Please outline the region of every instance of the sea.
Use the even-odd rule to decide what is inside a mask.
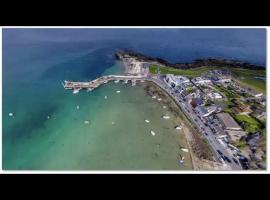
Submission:
[[[137,29],[113,28],[3,28],[2,34],[2,170],[174,170],[192,170],[192,164],[190,153],[181,151],[181,147],[188,148],[183,132],[174,128],[180,122],[170,111],[166,109],[156,100],[147,95],[145,90],[138,85],[133,87],[129,84],[110,82],[90,92],[80,91],[77,95],[64,89],[61,83],[65,80],[82,81],[89,81],[103,75],[123,73],[123,66],[116,59],[114,55],[117,50],[128,49],[150,56],[163,58],[171,62],[188,62],[198,58],[222,58],[242,60],[259,65],[266,65],[266,29],[183,29],[141,28]],[[172,117],[166,120],[161,117],[166,113]],[[185,158],[184,163],[179,163],[179,155]],[[155,131],[154,137],[150,131]],[[146,118],[151,123],[146,123]]]

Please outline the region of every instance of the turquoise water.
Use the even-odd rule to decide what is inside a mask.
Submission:
[[[117,50],[126,48],[135,50],[151,56],[159,56],[174,62],[184,62],[203,57],[220,57],[241,59],[260,64],[265,64],[265,29],[259,29],[170,29],[137,29],[131,30],[120,29],[3,29],[3,77],[2,152],[2,169],[49,170],[132,170],[190,169],[190,155],[179,151],[179,145],[186,148],[186,142],[181,131],[175,131],[174,126],[180,122],[172,116],[171,120],[165,120],[160,117],[167,112],[158,102],[147,96],[142,87],[111,83],[105,85],[91,92],[82,91],[74,96],[71,91],[65,91],[60,82],[64,80],[76,80],[80,81],[91,80],[105,74],[114,74],[121,73],[121,65],[114,59],[114,54]],[[177,158],[178,152],[187,158],[183,166],[178,165]],[[152,123],[146,124],[144,119],[149,119]],[[151,135],[150,130],[156,132],[155,136]],[[14,113],[14,117],[9,116],[10,112]],[[91,123],[85,125],[86,120]],[[109,99],[104,99],[105,94]],[[121,91],[118,95],[117,90]]]
[[[78,169],[83,170],[128,170],[190,169],[190,163],[189,156],[186,152],[186,162],[183,166],[179,166],[177,162],[177,153],[183,154],[179,149],[179,145],[186,146],[185,141],[181,132],[174,129],[176,123],[174,118],[165,121],[161,116],[169,112],[164,109],[161,105],[146,94],[142,87],[137,86],[133,87],[130,84],[116,83],[111,82],[91,92],[82,91],[77,95],[72,94],[72,91],[66,91],[61,101],[61,107],[58,111],[51,115],[50,119],[43,118],[39,119],[45,124],[26,137],[22,137],[5,140],[4,159],[4,168],[9,169],[70,170]],[[17,116],[13,119],[9,119],[11,127],[15,122]],[[151,135],[150,130],[156,132],[155,136]],[[107,73],[115,70],[113,66]],[[144,121],[146,119],[150,120],[149,124]],[[116,93],[117,89],[122,92]],[[84,123],[87,120],[89,124]],[[13,145],[15,140],[16,145]]]

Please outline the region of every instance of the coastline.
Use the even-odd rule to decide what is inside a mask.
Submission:
[[[178,121],[181,121],[182,128],[182,132],[185,140],[189,150],[192,164],[192,170],[221,170],[223,169],[221,164],[214,161],[211,151],[208,146],[203,140],[196,132],[193,127],[189,124],[188,120],[183,114],[178,106],[172,98],[164,90],[154,83],[148,81],[139,84],[145,89],[146,95],[154,96],[153,95],[157,96],[163,100],[159,101],[161,105],[165,104],[170,111],[174,114]]]
[[[158,64],[165,67],[172,67],[176,69],[193,69],[201,67],[210,66],[208,67],[215,66],[220,66],[224,67],[233,68],[261,70],[265,70],[266,66],[250,63],[246,61],[230,59],[218,58],[213,58],[209,57],[205,58],[195,59],[193,61],[189,62],[182,63],[178,62],[174,63],[168,62],[168,61],[158,57],[155,57],[147,56],[143,54],[129,50],[123,50],[116,53],[115,57],[120,60],[123,58],[127,58],[131,57],[135,58],[139,61],[144,62],[150,62],[153,64]]]

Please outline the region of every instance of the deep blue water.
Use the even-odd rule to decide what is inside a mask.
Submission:
[[[119,49],[128,48],[145,54],[151,56],[160,57],[168,60],[172,62],[188,62],[198,58],[213,57],[244,60],[256,64],[265,65],[266,61],[266,33],[265,29],[3,29],[2,39],[3,47],[3,140],[3,157],[4,161],[13,156],[12,145],[16,146],[20,138],[30,138],[40,129],[44,129],[45,125],[44,119],[49,115],[56,113],[60,110],[66,94],[60,83],[61,80],[69,79],[74,80],[86,80],[93,79],[99,76],[107,69],[115,64],[114,52]],[[15,117],[12,121],[8,116],[9,112],[15,112]]]

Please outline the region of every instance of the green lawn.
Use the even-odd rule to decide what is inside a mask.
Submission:
[[[234,117],[236,121],[240,124],[243,123],[243,128],[244,126],[245,131],[250,132],[261,131],[262,126],[260,122],[259,122],[255,119],[254,118],[247,115],[235,115]]]
[[[234,98],[238,98],[241,96],[232,90],[230,90],[222,86],[217,85],[213,86],[220,92],[224,94],[226,97],[230,99]]]
[[[266,91],[266,81],[254,78],[257,76],[267,77],[266,76],[266,70],[259,70],[241,69],[235,68],[231,70],[233,74],[236,79],[237,80],[241,83],[257,91],[265,93]]]
[[[170,67],[160,67],[159,69],[161,74],[167,74],[182,75],[190,77],[194,77],[199,76],[203,73],[210,70],[219,68],[217,67],[202,67],[194,69],[177,69]],[[156,65],[151,65],[149,68],[150,73],[156,74],[158,71],[158,66]]]

